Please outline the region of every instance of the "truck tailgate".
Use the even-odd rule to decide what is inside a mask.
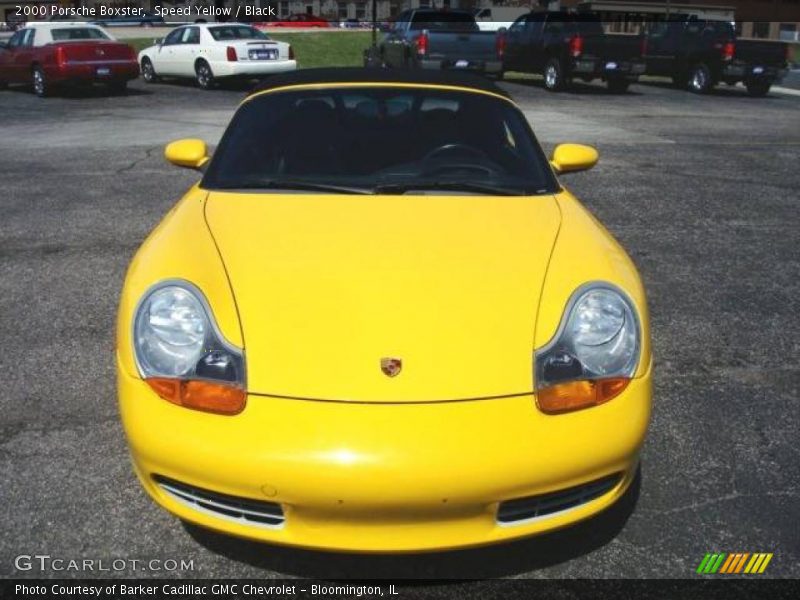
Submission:
[[[787,45],[785,42],[773,41],[749,40],[740,38],[736,41],[735,50],[735,59],[753,64],[759,64],[765,66],[782,68],[785,66],[787,53]]]
[[[620,34],[616,35],[607,35],[596,35],[584,36],[583,49],[584,54],[598,57],[604,60],[620,62],[623,61],[629,61],[641,58],[641,51],[642,45],[640,36]]]
[[[483,61],[496,59],[496,33],[489,31],[451,32],[429,31],[428,57],[433,59],[446,60],[456,60]]]

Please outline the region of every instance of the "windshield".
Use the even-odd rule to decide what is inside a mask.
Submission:
[[[210,33],[215,41],[227,41],[245,39],[252,39],[267,40],[270,38],[267,35],[254,28],[246,26],[217,26],[208,28]]]
[[[336,186],[372,192],[403,193],[408,189],[470,189],[476,193],[491,193],[491,188],[504,189],[507,194],[522,195],[548,193],[558,189],[550,168],[521,111],[505,100],[474,92],[367,87],[273,92],[251,99],[240,108],[224,135],[202,182],[209,189],[252,189],[281,187],[280,182],[291,181],[286,187],[294,190],[310,184],[332,188]]]
[[[52,29],[51,34],[54,41],[83,40],[107,40],[111,39],[100,29],[91,27],[73,27],[75,28]]]

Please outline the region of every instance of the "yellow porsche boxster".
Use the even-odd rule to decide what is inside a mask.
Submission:
[[[164,152],[171,163],[202,171],[202,176],[143,243],[127,273],[119,309],[116,352],[120,410],[136,474],[150,497],[183,520],[233,535],[308,548],[363,552],[410,552],[484,545],[549,531],[595,515],[619,499],[635,477],[651,406],[651,354],[645,293],[634,265],[619,244],[559,182],[557,175],[592,167],[599,157],[593,147],[561,144],[547,160],[518,106],[495,84],[466,74],[337,69],[278,75],[243,100],[211,158],[202,140],[173,141]]]

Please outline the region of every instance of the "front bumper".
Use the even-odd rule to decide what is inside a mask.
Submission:
[[[259,61],[255,60],[249,61],[241,60],[236,62],[220,61],[215,61],[210,64],[213,73],[216,78],[227,77],[255,77],[292,71],[297,69],[297,60],[267,60]]]
[[[245,411],[231,418],[180,408],[157,397],[147,384],[118,368],[119,403],[136,473],[146,491],[161,506],[184,520],[233,535],[276,543],[319,549],[364,552],[414,552],[484,545],[545,532],[585,519],[612,505],[632,482],[649,418],[651,389],[650,374],[631,382],[623,394],[602,406],[559,416],[546,416],[536,409],[534,396],[429,404],[364,404],[297,400],[250,395]],[[180,502],[155,482],[158,476],[221,494],[279,504],[286,520],[278,526],[255,526]],[[615,474],[622,474],[619,482],[601,496],[564,511],[511,523],[500,523],[497,512],[500,501],[550,493]]]

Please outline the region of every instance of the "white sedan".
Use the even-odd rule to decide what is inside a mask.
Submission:
[[[194,78],[202,89],[213,88],[216,81],[223,78],[257,78],[265,75],[296,70],[297,65],[291,44],[271,40],[266,34],[248,25],[235,23],[219,24],[206,24],[198,23],[179,27],[170,32],[159,44],[146,48],[139,53],[138,58],[143,78],[150,83],[154,82],[160,77]]]

